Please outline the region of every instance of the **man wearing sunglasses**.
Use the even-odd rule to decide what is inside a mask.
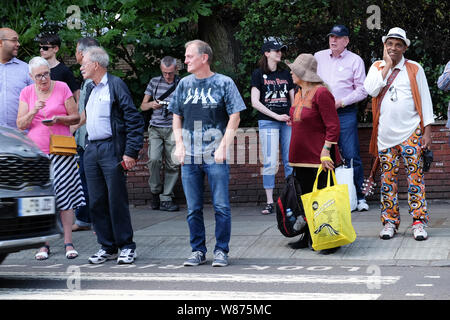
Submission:
[[[73,94],[77,102],[79,101],[80,91],[80,86],[78,82],[75,78],[72,71],[61,61],[57,60],[56,56],[59,50],[61,45],[61,41],[60,37],[56,34],[43,34],[39,39],[39,45],[40,55],[49,62],[51,70],[51,79],[65,82],[69,87]]]
[[[32,79],[30,78],[27,63],[17,59],[18,50],[20,46],[18,34],[13,30],[9,28],[0,28],[0,125],[12,128],[17,128],[16,122],[18,109],[20,92],[25,87],[33,83]]]

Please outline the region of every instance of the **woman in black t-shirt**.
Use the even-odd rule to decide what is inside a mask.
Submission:
[[[266,194],[267,203],[265,207],[262,211],[262,214],[270,214],[274,212],[273,190],[275,186],[275,176],[278,169],[279,150],[281,148],[282,160],[286,177],[292,173],[292,169],[289,165],[289,148],[291,132],[291,128],[288,124],[290,120],[289,113],[291,103],[294,99],[294,86],[290,72],[279,68],[278,65],[281,60],[282,53],[287,47],[273,41],[267,41],[262,47],[262,56],[259,62],[259,68],[253,72],[251,82],[251,99],[252,105],[258,112],[259,139],[263,156],[263,167],[262,171],[263,179],[263,184]]]

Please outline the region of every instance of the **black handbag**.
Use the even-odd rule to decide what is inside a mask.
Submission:
[[[434,159],[433,156],[433,152],[429,149],[425,149],[422,154],[423,160],[423,170],[424,172],[428,172]]]

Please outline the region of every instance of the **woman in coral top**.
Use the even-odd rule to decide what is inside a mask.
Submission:
[[[29,61],[30,76],[36,82],[24,88],[20,93],[17,121],[17,127],[22,130],[28,130],[27,135],[44,153],[48,154],[52,163],[53,185],[56,197],[56,206],[59,211],[64,232],[64,240],[67,259],[77,258],[78,254],[72,243],[72,227],[74,215],[73,209],[85,205],[85,201],[80,178],[74,156],[69,156],[49,154],[50,138],[51,134],[71,136],[69,126],[78,123],[80,119],[75,101],[69,88],[66,83],[51,80],[49,63],[43,57],[35,57]],[[38,251],[35,257],[38,261],[47,259],[50,251],[48,243]]]
[[[300,185],[303,194],[312,192],[318,169],[320,165],[326,170],[333,170],[336,164],[341,162],[338,145],[340,125],[333,96],[325,86],[322,80],[317,74],[317,62],[312,54],[300,54],[293,63],[287,63],[291,71],[293,80],[301,89],[296,93],[293,105],[290,110],[290,114],[292,130],[289,154],[289,163],[294,169],[294,174]],[[296,248],[307,246],[309,234],[304,234],[298,242],[290,245]],[[318,189],[326,186],[327,174],[323,173],[319,176]]]

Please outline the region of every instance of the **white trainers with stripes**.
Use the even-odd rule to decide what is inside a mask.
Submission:
[[[104,249],[100,249],[98,252],[93,255],[88,259],[89,263],[94,264],[100,264],[105,262],[108,260],[112,260],[117,258],[117,253],[107,253]]]
[[[413,225],[412,227],[414,239],[418,241],[422,241],[427,239],[428,236],[426,230],[424,229],[426,225],[419,221],[416,221]]]
[[[394,237],[394,236],[396,232],[396,228],[394,224],[390,222],[386,222],[381,232],[380,233],[380,238],[384,240],[388,240]]]
[[[137,257],[137,253],[135,249],[122,249],[120,254],[118,258],[117,259],[117,263],[120,264],[132,264]]]

